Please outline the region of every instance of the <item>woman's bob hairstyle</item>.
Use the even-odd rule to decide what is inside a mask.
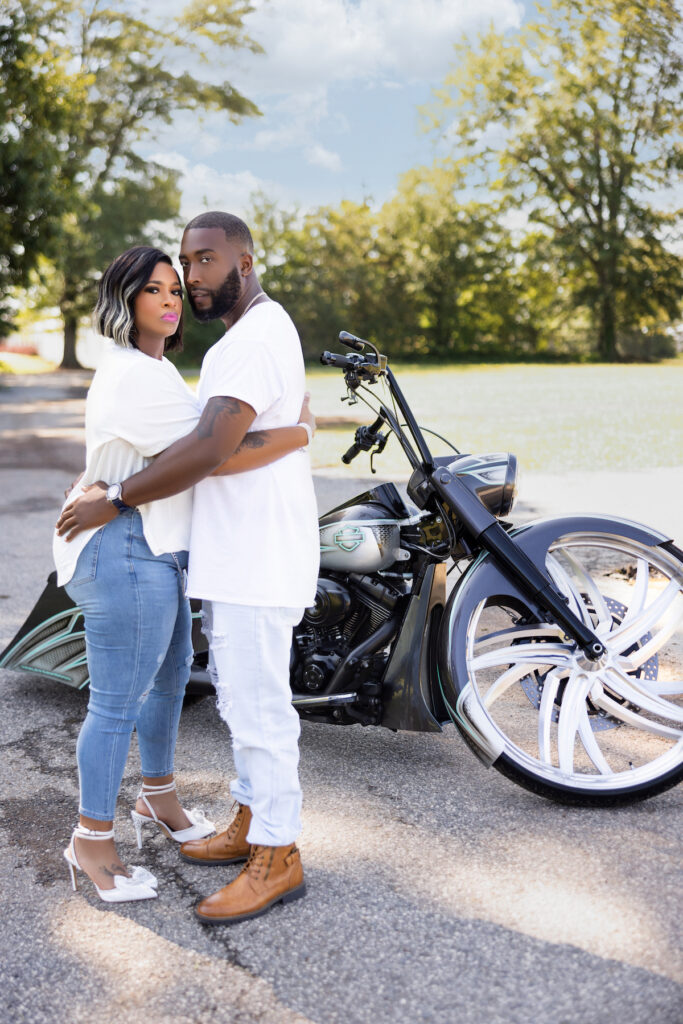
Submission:
[[[117,345],[128,348],[137,348],[137,330],[134,320],[134,301],[151,278],[155,267],[159,263],[165,263],[174,268],[168,255],[161,250],[150,246],[136,246],[122,253],[105,270],[99,282],[98,300],[93,313],[94,328],[103,336],[114,340]],[[175,333],[166,339],[164,351],[182,351],[183,315],[182,310]]]

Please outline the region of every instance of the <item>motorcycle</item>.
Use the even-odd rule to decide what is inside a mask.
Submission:
[[[342,370],[350,401],[363,400],[377,416],[371,425],[359,427],[342,461],[347,465],[361,452],[379,456],[393,433],[412,469],[404,500],[394,483],[381,483],[324,514],[319,521],[321,565],[315,602],[294,630],[291,658],[292,702],[303,720],[341,725],[353,724],[438,733],[451,722],[478,758],[530,792],[567,804],[602,807],[630,803],[664,792],[683,779],[683,552],[666,536],[640,523],[596,515],[545,518],[516,527],[508,519],[516,497],[517,460],[509,453],[475,455],[458,452],[434,458],[385,356],[371,343],[342,331],[338,339],[352,351],[347,354],[322,353],[321,363]],[[0,657],[0,666],[36,672],[82,688],[88,684],[82,616],[52,575],[33,611]],[[189,693],[209,692],[206,643],[201,632],[199,603],[193,603],[195,653]],[[373,391],[380,383],[386,391],[381,401]]]

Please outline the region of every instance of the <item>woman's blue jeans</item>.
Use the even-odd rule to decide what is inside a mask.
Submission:
[[[88,711],[77,742],[81,815],[106,822],[113,819],[134,726],[137,730],[142,772],[145,777],[161,777],[173,772],[175,745],[184,692],[189,676],[192,654],[190,606],[184,592],[187,551],[154,556],[144,537],[139,511],[124,512],[93,536],[81,553],[73,577],[64,589],[84,613],[86,646],[90,683]]]

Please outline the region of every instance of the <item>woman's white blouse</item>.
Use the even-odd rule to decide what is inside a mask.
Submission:
[[[125,349],[110,342],[94,376],[86,402],[86,467],[83,477],[67,498],[64,505],[75,499],[85,487],[100,480],[109,484],[121,482],[148,465],[153,457],[193,430],[199,420],[199,407],[196,398],[172,363],[165,358],[158,360],[135,349]],[[190,489],[173,496],[139,506],[145,537],[154,555],[189,549],[193,493]],[[53,551],[60,586],[72,578],[79,555],[96,530],[81,532],[71,543],[54,533]]]

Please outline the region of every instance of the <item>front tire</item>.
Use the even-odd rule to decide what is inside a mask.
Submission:
[[[444,623],[440,677],[443,695],[454,721],[480,756],[511,780],[540,795],[569,804],[607,806],[637,801],[667,790],[683,779],[683,552],[642,528],[620,520],[586,517],[581,520],[544,521],[519,530],[516,540],[539,565],[544,567],[574,613],[591,626],[608,650],[601,663],[590,663],[575,642],[554,623],[545,621],[538,608],[499,570],[487,554],[463,580],[453,596]]]

